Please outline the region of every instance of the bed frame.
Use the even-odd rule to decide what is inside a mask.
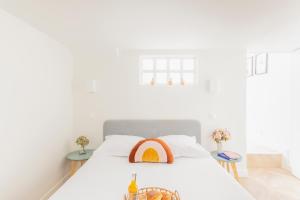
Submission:
[[[152,138],[167,135],[181,135],[196,136],[198,143],[201,143],[201,126],[199,121],[195,120],[108,120],[104,122],[103,129],[103,141],[107,135],[130,135],[141,136],[147,138]]]

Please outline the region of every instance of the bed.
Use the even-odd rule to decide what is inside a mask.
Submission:
[[[126,193],[132,172],[136,172],[138,177],[137,182],[139,187],[156,186],[178,191],[182,200],[254,200],[247,191],[240,186],[238,182],[221,168],[216,161],[209,156],[200,158],[177,158],[173,164],[128,163],[128,158],[124,157],[112,156],[108,154],[109,150],[104,148],[105,145],[101,145],[94,153],[91,159],[55,193],[49,200],[122,200],[124,193]],[[194,120],[109,120],[104,123],[103,130],[103,134],[104,138],[110,135],[136,135],[151,138],[170,134],[175,135],[184,134],[190,136],[196,136],[199,143],[201,142],[201,127],[199,122]]]

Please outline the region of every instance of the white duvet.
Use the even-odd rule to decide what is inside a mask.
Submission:
[[[130,164],[127,157],[119,157],[109,156],[104,148],[99,148],[94,154],[90,160],[54,194],[49,200],[123,200],[123,196],[126,192],[130,181],[132,172],[137,172],[137,182],[139,187],[155,186],[178,191],[182,200],[253,200],[246,190],[241,187],[235,179],[231,176],[210,157],[194,158],[176,158],[174,164],[151,164],[147,163],[137,164]]]

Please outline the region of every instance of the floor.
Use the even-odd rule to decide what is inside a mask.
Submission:
[[[240,178],[240,182],[249,192],[257,200],[300,200],[300,180],[295,177],[288,171],[281,168],[249,168],[249,176],[246,178]]]

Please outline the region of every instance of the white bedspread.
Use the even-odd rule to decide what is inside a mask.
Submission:
[[[182,200],[253,200],[246,190],[241,187],[225,170],[218,165],[216,161],[209,157],[203,158],[181,158],[175,159],[175,164],[129,164],[127,157],[114,157],[106,155],[101,148],[96,151],[91,159],[72,177],[49,199],[52,200],[122,200],[125,193],[130,182],[132,172],[137,172],[137,182],[139,187],[156,186],[178,191]]]

